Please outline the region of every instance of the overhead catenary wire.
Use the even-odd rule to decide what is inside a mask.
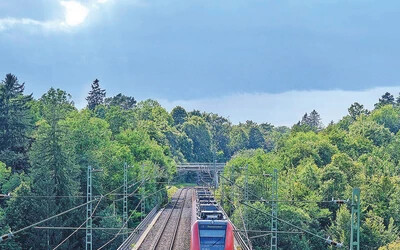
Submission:
[[[109,244],[114,240],[120,235],[121,235],[121,232],[129,221],[133,215],[134,214],[132,211],[131,213],[124,224],[122,226],[115,236],[103,245],[102,246],[98,248],[98,250],[102,249]],[[143,200],[159,192],[164,190],[164,188],[162,188],[142,198],[138,203],[134,209],[135,210],[136,210]]]
[[[82,204],[69,209],[57,214],[42,220],[25,227],[10,233],[12,234],[13,235],[14,235],[31,228],[40,224],[47,221],[52,219],[70,212],[84,206],[93,202],[97,201],[99,199],[94,199],[94,200]]]
[[[80,226],[62,241],[55,247],[52,249],[54,250],[61,246],[64,243],[81,228],[82,228],[89,219],[88,217]],[[91,215],[89,216],[91,217],[93,216],[96,210],[103,198],[103,197],[102,195],[95,207]]]
[[[86,205],[99,200],[99,198],[94,198],[93,200],[74,207],[57,214],[32,224],[20,229],[13,232],[12,231],[8,234],[2,236],[1,238],[3,239],[7,239],[10,237],[14,236],[14,235],[43,223],[52,219],[70,212],[82,207]],[[106,197],[110,195],[114,192],[118,190],[124,186],[122,185],[118,187],[109,192],[102,197]]]
[[[339,204],[346,203],[349,201],[347,200],[334,200],[336,199],[328,200],[315,201],[307,200],[268,200],[261,197],[261,198],[256,200],[252,199],[253,200],[247,200],[250,201],[268,202],[272,202],[291,203],[330,203]],[[233,181],[230,180],[222,175],[219,176],[228,181],[233,185],[243,190],[245,188],[240,186]],[[252,196],[256,197],[259,196],[255,194],[251,192],[250,192]]]
[[[238,201],[242,204],[246,206],[256,210],[257,211],[267,215],[280,221],[297,229],[314,236],[323,240],[332,245],[339,246],[337,247],[342,247],[343,245],[344,244],[340,243],[330,240],[328,236],[328,238],[325,238],[321,236],[311,232],[312,231],[307,230],[295,225],[294,224],[279,218],[265,212],[260,209],[254,207],[242,201]],[[241,187],[234,182],[228,179],[221,175],[221,177],[228,181],[232,184],[237,187],[238,187],[243,190],[245,188]],[[332,200],[328,202],[332,203],[337,203],[337,201],[332,199]],[[256,200],[259,201],[267,201],[263,199],[259,199],[261,200]],[[232,204],[235,208],[236,210],[236,206],[232,203]],[[257,197],[256,194],[255,197]]]
[[[58,245],[52,250],[58,249],[57,248],[60,246],[74,234],[87,222],[89,218],[88,218],[77,228],[76,228],[74,232],[73,232],[67,237]],[[95,208],[92,213],[90,217],[92,217],[101,201],[103,198],[110,195],[114,192],[118,190],[122,187],[125,185],[123,185],[119,187],[115,189],[114,189],[105,195],[101,195],[101,197]],[[140,181],[137,181],[129,186],[128,188],[132,187],[138,183],[141,182],[141,183],[128,197],[133,195],[140,187],[140,186],[144,184],[145,180],[147,180],[151,177],[148,176],[148,178]],[[155,177],[159,177],[161,173],[160,174]],[[117,201],[119,200],[114,200],[114,202]],[[140,203],[139,201],[138,206]],[[125,225],[124,223],[123,228]],[[136,210],[137,206],[135,209]],[[119,235],[118,233],[117,235]],[[120,234],[120,231],[119,232]]]
[[[252,249],[252,244],[248,234],[248,230],[244,221],[244,218],[241,210],[237,208],[237,207],[234,203],[233,201],[226,197],[226,199],[227,199],[229,203],[231,203],[234,208],[239,211],[239,215],[242,221],[244,229],[244,234],[248,242],[248,243],[251,247]],[[240,231],[239,232],[240,234]]]
[[[240,203],[261,213],[266,215],[270,217],[272,217],[288,225],[306,233],[323,240],[326,241],[327,241],[327,238],[325,238],[306,229],[304,229],[298,226],[293,224],[294,223],[289,222],[278,217],[273,216],[270,214],[269,214],[262,210],[248,204],[246,202],[240,201]],[[340,244],[341,246],[341,243],[337,243]]]

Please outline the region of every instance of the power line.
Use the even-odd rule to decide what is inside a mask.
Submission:
[[[344,245],[341,243],[339,243],[329,239],[329,237],[325,239],[325,238],[320,236],[305,229],[303,229],[289,222],[272,215],[269,214],[244,202],[243,201],[239,201],[240,203],[245,205],[271,217],[291,226],[305,232],[310,234],[321,239],[322,239],[329,244],[334,246],[341,247]],[[348,201],[339,200],[335,200],[333,199],[329,202],[333,203],[342,204],[347,202]],[[228,181],[235,186],[238,187],[243,190],[243,187],[241,187],[235,183],[229,180],[223,176],[220,176],[223,178]],[[262,199],[259,201],[267,201],[263,199]],[[232,203],[235,207],[236,209],[236,206]],[[256,195],[253,196],[257,197]]]
[[[35,229],[46,229],[63,230],[86,230],[86,228],[80,227],[51,227],[47,226],[39,227],[41,226],[36,226]],[[121,228],[110,228],[96,227],[91,228],[94,230],[118,230]]]
[[[60,213],[52,216],[30,225],[13,232],[11,232],[2,236],[1,235],[0,242],[10,238],[19,233],[25,230],[29,229],[42,223],[48,221],[52,219],[70,212],[91,203],[99,200],[98,198],[94,198],[93,200],[82,204],[67,210]],[[114,192],[120,189],[123,185],[121,186],[116,188],[104,195],[104,197],[106,197],[110,195]]]
[[[253,202],[257,201],[262,202],[267,202],[265,203],[273,202],[292,203],[329,203],[340,204],[344,204],[349,202],[349,200],[345,200],[337,199],[317,201],[305,200],[268,200],[261,198],[256,200],[252,199],[250,199],[247,201]],[[228,182],[242,190],[246,189],[245,188],[240,186],[233,181],[230,180],[222,175],[219,176],[226,180],[228,181]],[[256,197],[259,196],[249,191],[247,192],[250,192],[252,196]]]
[[[58,248],[60,246],[65,242],[81,228],[89,219],[88,217],[77,229],[68,236],[61,242],[55,247],[52,249],[54,250]],[[102,196],[96,205],[90,217],[92,217],[101,201],[102,201],[103,196]]]
[[[5,239],[3,238],[4,236],[6,240],[7,238],[8,240],[9,236],[13,236],[23,231],[33,227],[47,221],[57,217],[65,214],[72,211],[84,206],[88,204],[98,200],[99,199],[95,199],[93,200],[69,209],[58,214],[52,216],[30,225],[13,232],[10,232],[10,234],[4,235],[3,234],[2,239]]]
[[[284,220],[277,217],[274,218],[282,222],[299,230],[314,236],[323,240],[330,244],[338,247],[342,247],[343,245],[344,244],[340,243],[330,240],[328,236],[328,238],[325,238],[310,231],[302,228],[291,223],[285,220]],[[269,216],[271,217],[273,216],[269,214],[262,210],[248,204],[244,202],[240,201],[239,201],[240,203],[257,211],[261,213]]]
[[[127,220],[122,226],[115,236],[99,248],[97,249],[99,250],[105,247],[106,246],[118,237],[121,233],[120,233],[125,226],[131,218],[133,216],[134,212],[131,212],[130,216],[127,219]],[[157,190],[157,191],[150,194],[142,198],[139,203],[138,203],[134,209],[135,210],[136,210],[143,200],[165,189],[164,188]]]

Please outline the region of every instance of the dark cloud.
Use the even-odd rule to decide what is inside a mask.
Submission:
[[[52,85],[64,88],[76,96],[82,97],[82,91],[94,78],[99,78],[110,94],[124,92],[140,99],[151,97],[155,98],[180,99],[202,98],[207,96],[216,97],[229,93],[252,92],[267,92],[276,93],[290,90],[327,89],[357,90],[379,86],[393,86],[399,84],[400,33],[393,31],[398,30],[400,1],[331,1],[327,0],[299,1],[292,0],[276,1],[247,0],[232,1],[224,0],[218,1],[204,0],[184,1],[180,0],[128,1],[111,0],[97,8],[92,8],[86,21],[81,25],[67,31],[51,31],[29,32],[21,29],[9,30],[0,39],[0,53],[8,59],[0,61],[0,74],[13,72],[26,82],[29,89],[40,95]],[[57,1],[17,1],[18,5],[23,7],[18,11],[9,4],[0,9],[0,16],[27,17],[42,20],[52,20],[63,15]]]

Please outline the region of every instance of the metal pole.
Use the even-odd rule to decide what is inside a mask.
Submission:
[[[247,204],[249,198],[248,195],[248,164],[246,164],[246,168],[245,172],[246,170],[245,179],[245,198],[244,196],[246,204]],[[244,208],[244,213],[245,223],[247,227],[247,230],[250,230],[250,227],[248,221],[248,214],[247,212],[248,210],[246,205]]]
[[[145,216],[145,176],[144,165],[143,163],[141,171],[142,173],[142,180],[141,197],[141,220],[143,220]]]
[[[230,180],[231,192],[231,196],[230,198],[233,203],[235,199],[234,198],[234,189],[235,185],[234,187],[233,172],[233,168],[231,165],[230,172]],[[231,210],[230,216],[232,216],[234,211],[234,209],[233,204],[230,204]]]
[[[128,211],[128,207],[127,184],[127,164],[125,161],[124,168],[124,178],[123,183],[124,181],[123,188],[123,227],[124,227],[123,242],[126,238],[126,233],[128,225],[127,226]]]
[[[219,188],[218,187],[218,183],[219,185],[218,180],[218,175],[216,161],[215,159],[214,164],[214,173],[215,185],[215,189]]]
[[[86,211],[87,209],[86,216],[87,219],[86,224],[86,250],[92,250],[92,167],[88,165],[87,174],[87,200]]]
[[[352,207],[351,216],[351,233],[350,246],[350,250],[359,250],[360,248],[359,240],[360,238],[360,188],[353,188],[352,198],[351,209]]]
[[[224,199],[224,191],[223,178],[221,178],[221,202],[220,200],[221,207],[223,207]],[[221,174],[223,174],[222,172]]]
[[[277,203],[278,197],[278,176],[277,169],[274,169],[273,176],[272,185],[271,214],[271,246],[270,250],[277,250],[277,244],[278,236],[277,231],[278,223],[277,219],[278,207]]]

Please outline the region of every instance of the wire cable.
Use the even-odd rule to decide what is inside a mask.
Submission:
[[[124,228],[133,215],[135,213],[133,212],[131,212],[131,213],[127,220],[126,221],[115,236],[99,248],[97,249],[100,250],[106,246],[118,237],[118,236],[122,234],[120,233]],[[143,200],[165,189],[163,188],[160,189],[142,198],[139,203],[138,203],[134,209],[134,211],[137,211],[136,210]]]
[[[64,242],[65,242],[81,228],[94,214],[98,206],[102,200],[103,198],[103,197],[102,195],[95,207],[92,213],[89,218],[88,218],[74,231],[62,241],[55,247],[52,249],[54,250],[61,246]]]
[[[240,201],[240,203],[261,213],[269,216],[270,217],[274,218],[286,224],[299,230],[309,234],[322,240],[327,241],[327,239],[308,230],[307,230],[295,225],[294,224],[287,221],[271,215],[262,210],[248,204],[242,201]]]

